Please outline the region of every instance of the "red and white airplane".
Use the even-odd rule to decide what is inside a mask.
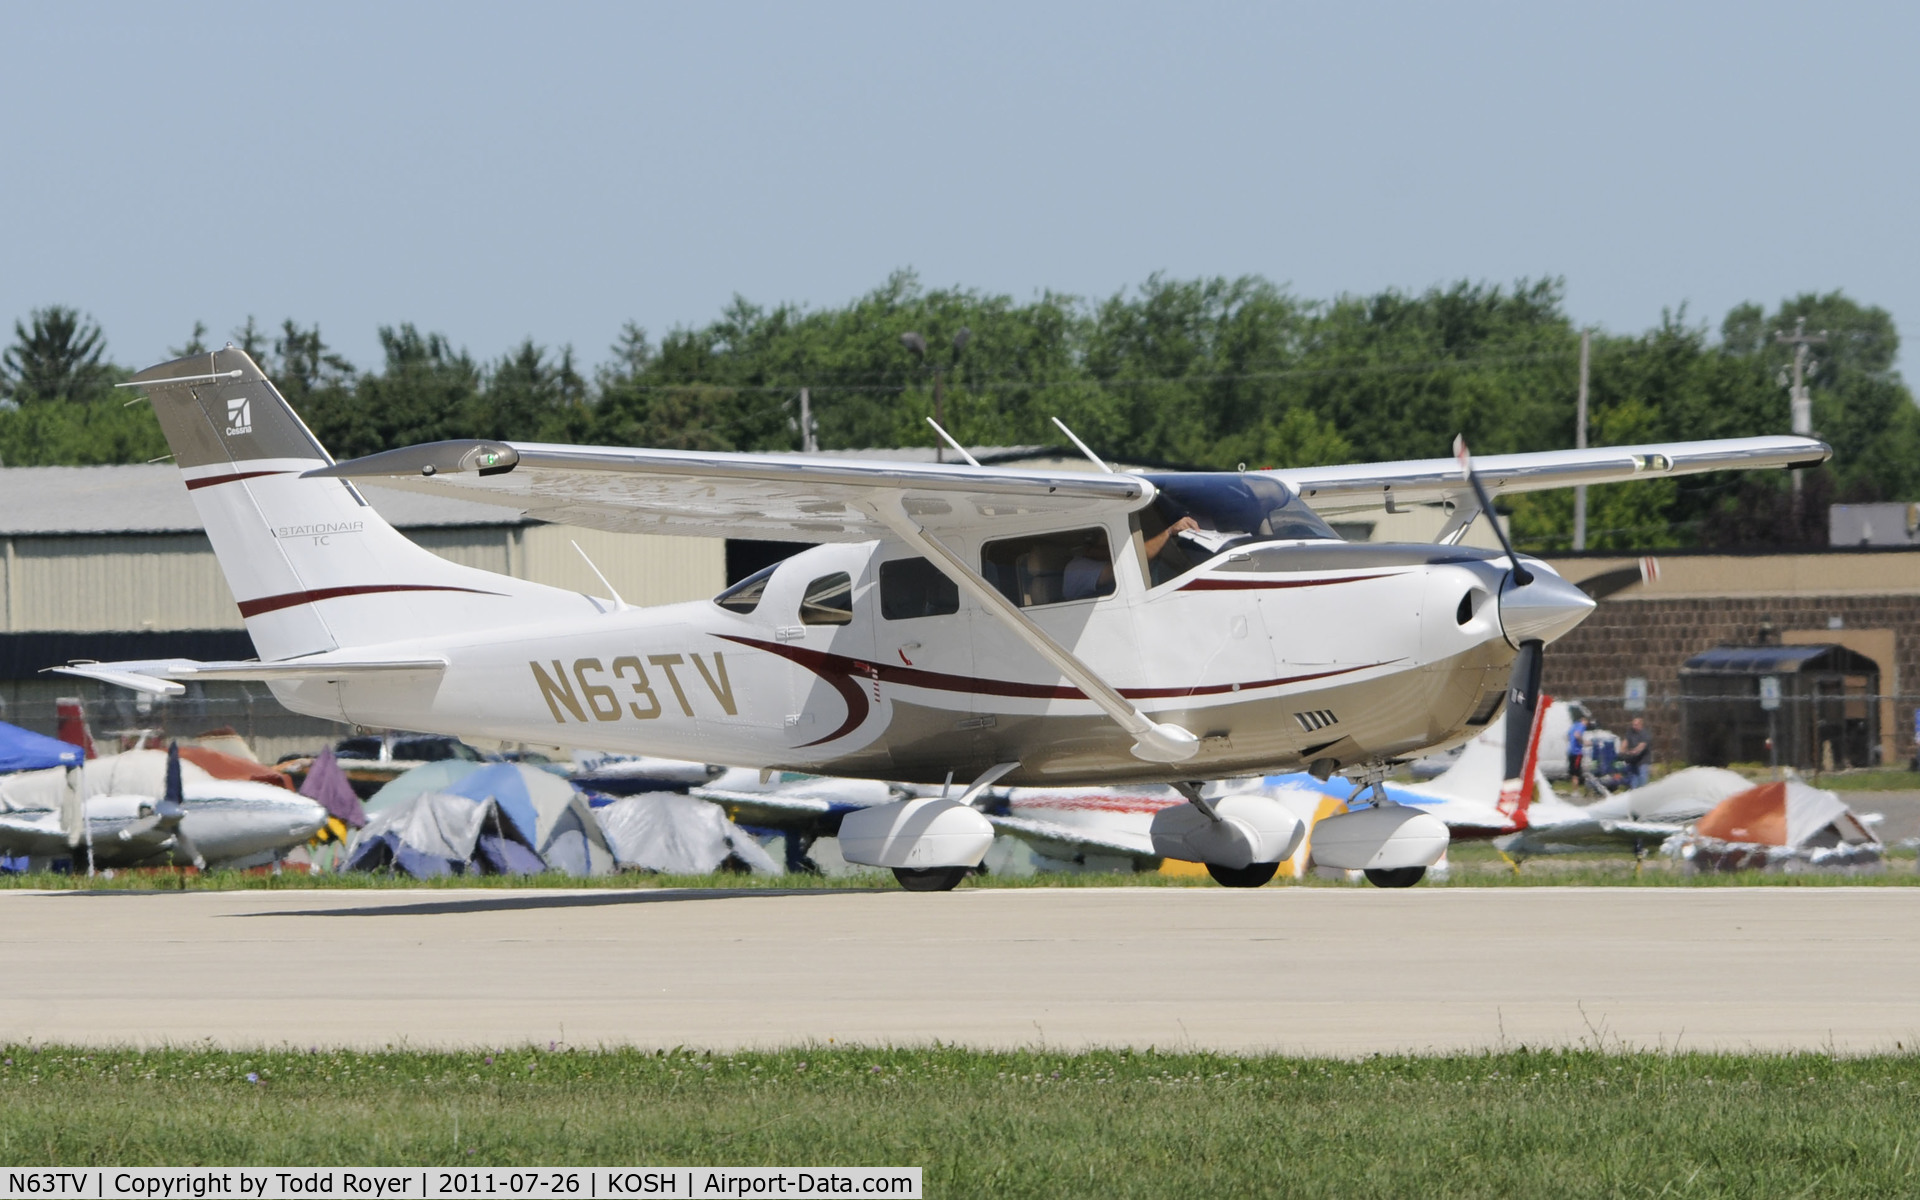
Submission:
[[[1514,697],[1512,719],[1531,724],[1543,646],[1580,622],[1594,602],[1538,560],[1457,545],[1489,494],[1736,469],[1819,464],[1831,450],[1811,438],[1773,437],[1494,456],[1292,470],[1194,473],[1082,473],[489,441],[439,441],[336,464],[248,356],[231,347],[150,367],[132,380],[150,399],[241,610],[261,661],[76,663],[68,673],[165,694],[194,679],[261,680],[292,710],[357,724],[595,747],[686,759],[908,782],[973,781],[959,797],[905,799],[847,816],[840,845],[849,860],[894,869],[908,887],[949,888],[985,854],[993,830],[966,801],[986,786],[1170,782],[1190,797],[1167,825],[1168,854],[1206,863],[1224,883],[1263,883],[1304,834],[1296,814],[1254,796],[1211,802],[1194,782],[1296,769],[1375,785],[1393,762],[1474,736]],[[646,609],[453,564],[407,541],[363,502],[356,480],[503,505],[549,520],[620,531],[819,542],[709,600]],[[1382,804],[1320,822],[1322,845],[1350,845],[1355,868],[1410,871],[1438,857],[1426,815]],[[1320,513],[1385,504],[1447,503],[1454,511],[1437,545],[1347,544]]]

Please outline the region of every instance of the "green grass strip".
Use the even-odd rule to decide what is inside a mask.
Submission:
[[[1585,1050],[1349,1060],[1144,1052],[1045,1053],[819,1046],[765,1053],[582,1051],[560,1046],[457,1053],[162,1050],[144,1052],[0,1046],[0,1159],[11,1165],[921,1165],[929,1197],[1178,1196],[1884,1196],[1920,1194],[1920,1059],[1906,1052],[1877,1056],[1608,1053]]]

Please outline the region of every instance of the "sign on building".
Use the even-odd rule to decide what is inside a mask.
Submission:
[[[1630,677],[1625,680],[1624,706],[1627,711],[1644,711],[1647,707],[1647,680],[1643,677]]]

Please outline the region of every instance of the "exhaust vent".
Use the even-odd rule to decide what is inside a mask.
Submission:
[[[1337,724],[1339,718],[1330,710],[1314,710],[1295,713],[1294,717],[1305,732],[1313,732]]]

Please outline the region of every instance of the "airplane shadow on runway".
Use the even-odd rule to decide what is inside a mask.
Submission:
[[[848,895],[899,891],[893,888],[778,888],[635,890],[589,894],[545,895],[531,894],[491,895],[413,903],[360,906],[317,910],[283,910],[225,915],[239,917],[296,916],[347,917],[359,916],[430,915],[735,899]]]

